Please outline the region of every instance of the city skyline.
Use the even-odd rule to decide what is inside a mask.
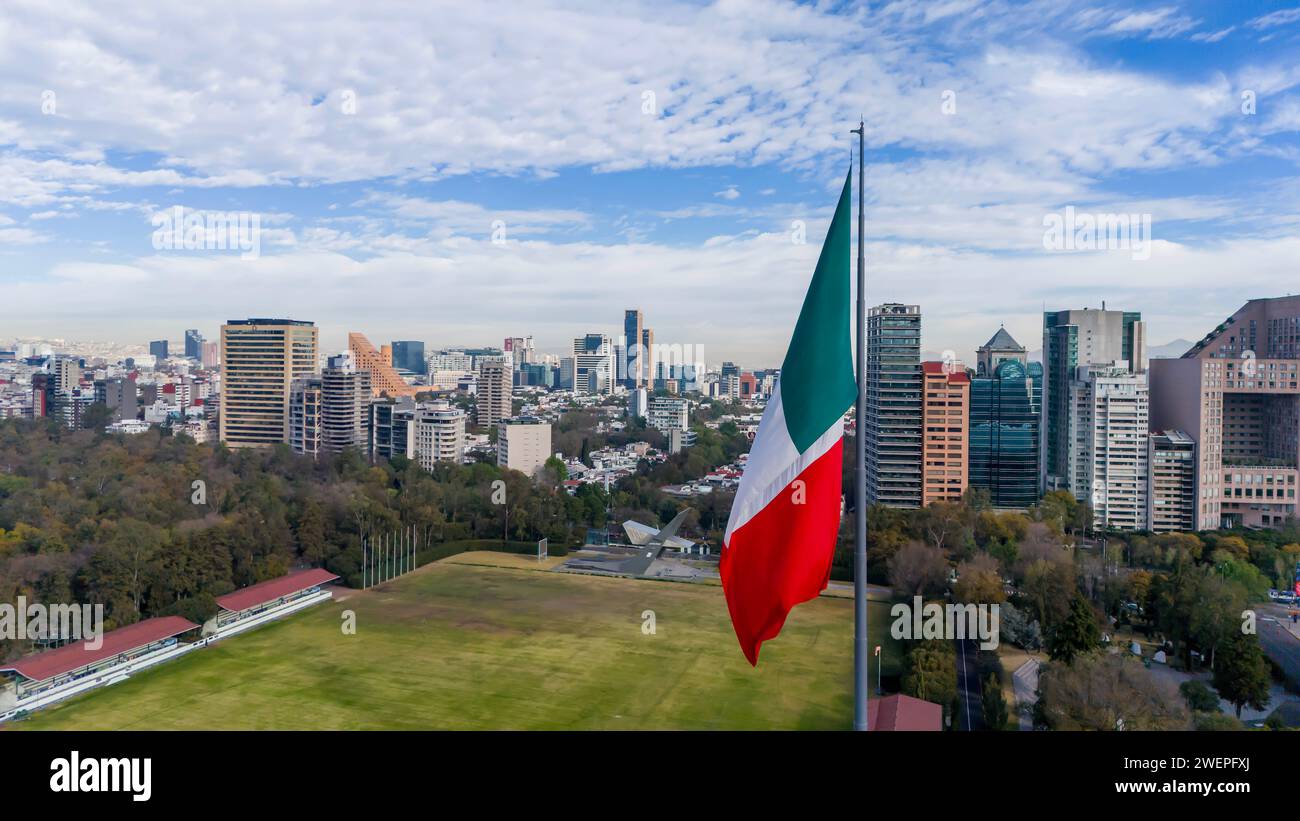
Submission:
[[[868,301],[925,305],[927,350],[953,349],[964,361],[1001,325],[1034,351],[1043,311],[1112,305],[1143,311],[1154,344],[1195,339],[1248,299],[1281,295],[1295,257],[1300,71],[1289,58],[1300,35],[1300,13],[1266,4],[1160,6],[916,3],[833,10],[771,2],[706,7],[533,10],[526,32],[513,17],[476,9],[441,10],[437,22],[343,8],[303,34],[369,60],[328,61],[321,48],[227,48],[211,8],[168,8],[168,19],[192,33],[184,48],[152,34],[153,12],[75,7],[14,10],[3,31],[0,137],[0,283],[6,294],[3,334],[148,342],[197,327],[209,338],[232,316],[301,316],[316,321],[328,351],[355,329],[377,339],[487,345],[518,332],[533,334],[541,351],[560,352],[576,332],[616,331],[623,309],[642,309],[660,342],[704,345],[709,360],[775,366],[798,303],[801,275],[814,259],[830,214],[827,202],[849,164],[849,127],[863,114],[868,138]],[[1150,217],[1147,252],[1045,249],[1046,223],[1069,210]],[[181,212],[258,216],[257,252],[184,250],[161,240],[156,215]],[[289,16],[258,8],[270,42],[293,43]],[[503,43],[490,67],[477,63],[487,38]],[[390,36],[413,25],[435,32],[430,39]],[[572,61],[535,60],[546,53],[570,53]]]

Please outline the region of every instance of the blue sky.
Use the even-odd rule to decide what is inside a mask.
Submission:
[[[15,2],[0,10],[0,335],[145,342],[195,326],[212,336],[224,318],[280,314],[319,322],[326,347],[341,347],[351,329],[381,340],[419,338],[433,346],[498,343],[503,336],[533,334],[541,348],[559,353],[577,334],[618,331],[622,308],[641,307],[660,341],[704,346],[709,363],[731,358],[756,368],[779,363],[853,147],[848,128],[867,119],[869,300],[921,303],[926,349],[968,357],[1002,323],[1031,350],[1039,345],[1041,310],[1101,304],[1145,313],[1152,343],[1198,338],[1247,299],[1294,290],[1300,250],[1300,5],[1256,2],[1123,4],[1042,2],[712,3],[347,4],[312,11],[267,3],[95,5]],[[251,260],[226,250],[155,250],[153,215],[173,208],[258,214],[261,252]],[[1092,214],[1150,214],[1151,254],[1043,248],[1044,219],[1069,207]]]

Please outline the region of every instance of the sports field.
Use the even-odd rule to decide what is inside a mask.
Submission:
[[[409,576],[368,592],[342,591],[347,597],[227,640],[11,724],[16,729],[845,729],[851,724],[851,600],[824,597],[796,608],[779,638],[765,645],[757,671],[744,662],[731,629],[720,587],[552,573],[494,554],[468,554],[422,568]],[[873,604],[873,637],[884,634],[887,605]],[[341,628],[344,611],[355,611],[356,635],[345,635]],[[655,633],[644,634],[642,612],[654,610]],[[885,673],[898,661],[890,646]]]

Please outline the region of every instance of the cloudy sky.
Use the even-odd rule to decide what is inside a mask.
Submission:
[[[855,143],[847,130],[866,118],[869,299],[922,305],[925,348],[967,357],[1002,324],[1032,350],[1041,344],[1041,310],[1101,305],[1144,312],[1153,344],[1200,337],[1247,299],[1294,291],[1300,267],[1300,8],[1249,0],[1177,4],[897,0],[883,3],[718,2],[424,3],[57,3],[9,0],[0,11],[0,335],[143,342],[197,327],[212,338],[224,318],[277,315],[317,321],[326,347],[342,347],[350,329],[376,340],[424,339],[430,346],[496,344],[506,335],[533,335],[541,348],[558,353],[581,332],[618,332],[623,308],[641,307],[660,342],[704,345],[709,364],[732,358],[752,367],[779,364]],[[1044,223],[1070,206],[1080,213],[1150,215],[1151,251],[1046,249]],[[258,252],[160,247],[156,214],[242,212],[260,223]]]

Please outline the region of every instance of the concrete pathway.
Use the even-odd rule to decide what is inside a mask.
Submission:
[[[1031,708],[1036,704],[1039,672],[1039,661],[1035,659],[1030,659],[1020,666],[1013,674],[1013,683],[1020,731],[1033,731],[1033,722],[1027,710],[1021,710],[1022,704]]]

